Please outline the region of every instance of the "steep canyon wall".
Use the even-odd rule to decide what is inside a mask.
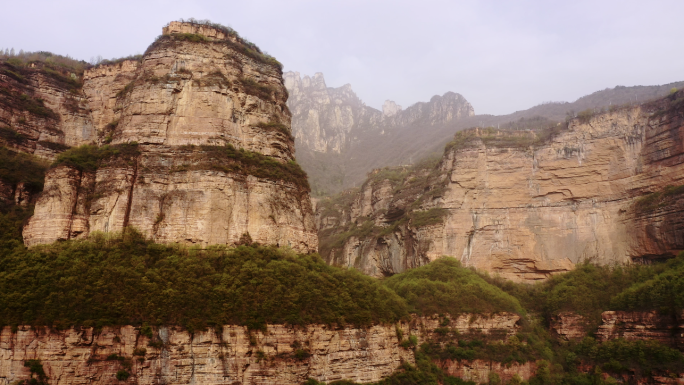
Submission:
[[[236,35],[207,25],[171,22],[139,61],[127,60],[86,69],[80,94],[87,109],[87,124],[79,125],[81,136],[71,141],[66,133],[64,143],[70,145],[93,144],[97,147],[73,150],[48,172],[43,193],[38,197],[34,215],[24,229],[25,242],[28,246],[87,236],[91,231],[118,232],[131,225],[158,242],[178,242],[205,246],[211,244],[236,244],[246,233],[256,242],[291,247],[299,252],[317,251],[317,238],[306,176],[294,161],[294,143],[290,131],[290,113],[285,104],[287,96],[279,63]]]
[[[602,113],[583,120],[575,119],[549,133],[519,132],[479,129],[459,133],[446,150],[444,156],[435,167],[382,170],[372,174],[360,190],[321,205],[318,214],[324,257],[333,264],[355,267],[375,276],[397,273],[414,266],[422,265],[443,255],[456,256],[464,264],[520,281],[543,279],[556,272],[568,271],[577,263],[588,260],[603,264],[621,263],[671,257],[684,248],[684,229],[681,224],[681,189],[676,188],[684,183],[684,106],[681,91],[657,102]]]

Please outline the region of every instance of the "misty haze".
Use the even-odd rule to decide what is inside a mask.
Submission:
[[[684,3],[673,1],[613,1],[558,3],[536,1],[319,2],[309,1],[123,1],[114,5],[76,0],[3,5],[0,46],[0,385],[135,384],[261,384],[348,385],[357,384],[546,385],[682,384],[684,379],[684,83],[680,32]]]

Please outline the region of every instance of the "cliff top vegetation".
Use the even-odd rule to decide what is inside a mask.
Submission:
[[[189,33],[175,33],[168,35],[160,35],[155,40],[147,49],[145,54],[156,48],[174,41],[186,41],[207,44],[221,44],[226,45],[235,51],[259,62],[274,66],[282,73],[283,65],[272,56],[260,49],[257,45],[242,37],[232,28],[221,24],[212,22],[208,20],[198,20],[192,18],[188,19],[179,19],[178,22],[211,27],[218,30],[233,38],[235,41],[229,39],[225,40],[211,40],[202,35]],[[165,27],[169,26],[169,22]]]

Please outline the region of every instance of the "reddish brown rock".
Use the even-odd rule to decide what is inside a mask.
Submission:
[[[574,312],[561,312],[561,313],[554,315],[551,320],[550,327],[553,332],[558,336],[566,340],[576,340],[584,338],[586,335],[586,321],[584,317]]]
[[[216,28],[189,23],[171,23],[147,51],[140,62],[128,61],[94,67],[85,72],[83,90],[87,96],[98,144],[126,145],[134,142],[139,144],[135,149],[107,159],[96,171],[84,173],[75,168],[61,167],[48,172],[44,192],[37,201],[35,213],[24,230],[24,242],[29,246],[85,236],[94,231],[119,232],[128,226],[133,226],[154,241],[205,246],[212,244],[235,245],[246,232],[258,243],[290,247],[299,252],[315,252],[318,246],[316,230],[306,177],[301,174],[285,175],[284,167],[294,167],[294,144],[290,132],[290,113],[285,104],[287,96],[280,67],[272,58],[259,54],[253,47],[248,50],[237,37]],[[246,164],[235,160],[235,155],[225,155],[226,146],[266,156],[258,163]],[[189,41],[175,33],[202,34],[207,40]]]
[[[602,324],[596,334],[600,341],[605,341],[617,338],[623,338],[627,340],[654,340],[673,347],[684,348],[684,331],[681,314],[676,318],[669,315],[664,315],[654,311],[607,311],[602,313]]]

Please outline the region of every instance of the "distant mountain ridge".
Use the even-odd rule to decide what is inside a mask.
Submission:
[[[474,108],[462,95],[452,92],[434,96],[427,102],[420,102],[403,109],[392,101],[387,101],[383,112],[365,105],[348,84],[337,88],[327,87],[322,73],[303,77],[297,72],[285,72],[283,78],[289,94],[288,105],[293,117],[292,131],[298,151],[298,158],[310,176],[313,191],[319,195],[334,193],[361,181],[369,169],[386,164],[381,153],[377,159],[367,153],[370,149],[394,141],[404,129],[417,127],[434,127],[452,124],[462,119],[474,116]]]
[[[335,88],[326,86],[323,73],[317,73],[312,76],[303,76],[298,72],[286,72],[283,76],[289,95],[287,104],[292,114],[292,127],[298,159],[309,176],[313,194],[318,196],[334,194],[362,183],[367,173],[375,168],[412,163],[427,156],[441,156],[444,146],[453,136],[456,131],[475,126],[523,129],[547,127],[566,120],[568,116],[573,117],[579,112],[589,109],[608,108],[613,105],[635,104],[667,95],[672,88],[684,88],[684,81],[654,86],[616,87],[595,92],[571,102],[558,102],[546,103],[524,110],[505,115],[475,115],[473,106],[459,93],[448,92],[441,96],[435,95],[427,102],[418,102],[404,109],[392,101],[385,101],[382,112],[366,105],[354,92],[350,84]]]

